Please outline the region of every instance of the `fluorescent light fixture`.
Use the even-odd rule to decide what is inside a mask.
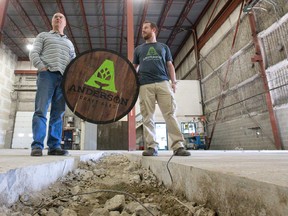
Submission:
[[[18,137],[24,137],[25,134],[23,133],[18,133]]]

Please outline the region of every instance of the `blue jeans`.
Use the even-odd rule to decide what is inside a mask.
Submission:
[[[44,140],[46,136],[46,127],[47,118],[46,118],[49,106],[51,102],[50,116],[48,134],[47,145],[50,150],[58,148],[61,148],[62,128],[63,123],[62,118],[64,114],[65,110],[65,102],[61,84],[63,79],[62,75],[58,72],[43,71],[38,73],[37,80],[37,89],[35,103],[35,111],[33,117],[32,123],[33,137],[33,141],[30,148],[39,148],[44,149]]]

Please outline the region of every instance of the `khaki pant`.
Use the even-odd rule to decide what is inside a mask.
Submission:
[[[179,127],[176,117],[175,113],[176,109],[176,105],[173,91],[171,85],[168,81],[158,82],[159,83],[148,84],[140,86],[140,90],[139,94],[141,115],[143,116],[143,121],[144,137],[145,143],[147,148],[152,147],[150,148],[158,149],[158,144],[156,141],[156,134],[154,118],[155,109],[155,105],[156,101],[160,109],[165,120],[169,136],[172,142],[171,149],[174,150],[178,149],[180,147],[184,147],[183,143],[184,139]]]

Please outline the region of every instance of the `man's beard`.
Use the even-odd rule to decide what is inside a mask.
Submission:
[[[152,37],[152,33],[147,33],[144,37],[143,35],[143,39],[146,40],[150,39]]]

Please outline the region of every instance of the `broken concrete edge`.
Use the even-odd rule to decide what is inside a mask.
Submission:
[[[140,163],[142,167],[149,169],[153,172],[160,182],[177,193],[183,193],[189,201],[196,202],[214,210],[220,215],[264,215],[288,215],[288,188],[269,183],[262,182],[239,176],[227,173],[214,172],[195,167],[193,164],[185,165],[170,161],[169,166],[173,181],[172,182],[167,167],[167,162],[169,158],[157,157],[143,157],[137,154],[121,153],[127,156],[130,161]],[[59,179],[78,167],[80,162],[85,162],[91,160],[96,161],[105,155],[111,154],[114,152],[97,152],[97,153],[77,155],[72,157],[63,157],[60,161],[25,167],[11,170],[3,174],[0,174],[0,208],[2,205],[9,206],[16,202],[22,194],[41,190],[48,187]]]
[[[61,157],[60,161],[48,162],[9,170],[5,173],[0,173],[0,206],[10,206],[17,201],[21,195],[42,190],[50,185],[54,183],[60,178],[66,175],[70,172],[74,170],[78,167],[80,162],[85,162],[89,160],[99,160],[103,156],[104,152],[97,152],[97,153],[66,157]]]
[[[138,157],[134,155],[127,155],[130,161],[141,163],[141,166],[152,171],[157,178],[161,182],[175,193],[182,193],[190,201],[195,202],[199,205],[203,205],[216,211],[218,215],[288,215],[288,188],[281,186],[265,182],[261,182],[256,180],[227,173],[210,171],[195,167],[192,165],[185,165],[170,161],[168,166],[172,177],[171,179],[167,166],[168,158],[164,160],[157,157]]]

